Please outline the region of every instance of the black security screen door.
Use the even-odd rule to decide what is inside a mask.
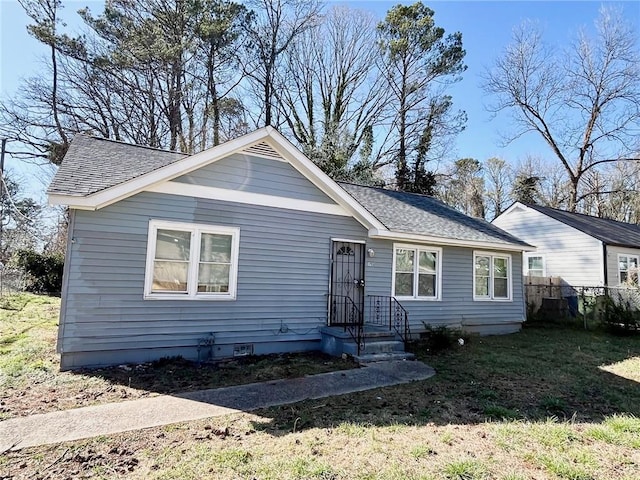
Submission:
[[[343,241],[332,241],[331,268],[331,284],[329,312],[329,325],[357,325],[362,324],[363,318],[362,314],[364,305],[364,266],[365,244]]]

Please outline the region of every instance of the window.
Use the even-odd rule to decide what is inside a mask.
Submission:
[[[145,287],[145,298],[162,299],[235,299],[238,257],[239,229],[235,228],[157,221],[151,220],[149,230]]]
[[[474,300],[511,300],[511,257],[507,255],[499,255],[491,253],[478,252],[474,252]]]
[[[635,255],[618,255],[618,259],[619,281],[620,284],[631,284],[638,285],[638,275],[639,257]]]
[[[546,277],[545,259],[543,255],[539,254],[525,254],[524,257],[525,266],[525,270],[524,274],[526,275],[540,277]]]
[[[394,259],[392,295],[399,298],[411,299],[440,300],[441,257],[442,253],[441,249],[430,247],[423,247],[399,245],[394,245]]]

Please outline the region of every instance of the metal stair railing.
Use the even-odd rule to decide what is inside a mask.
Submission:
[[[369,303],[369,308],[366,323],[385,327],[397,333],[405,344],[410,340],[411,335],[408,317],[408,312],[396,298],[391,296],[368,295]]]
[[[363,312],[350,297],[329,294],[329,306],[330,312],[328,326],[339,327],[344,328],[344,331],[349,333],[352,339],[356,342],[358,355],[361,353],[365,346]]]

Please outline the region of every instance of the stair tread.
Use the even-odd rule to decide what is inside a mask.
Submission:
[[[354,355],[353,358],[359,363],[370,363],[382,361],[397,360],[415,360],[415,355],[411,353],[405,352],[387,352],[385,353],[366,354],[358,355]]]

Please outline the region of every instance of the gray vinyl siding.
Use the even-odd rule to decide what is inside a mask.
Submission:
[[[366,230],[352,218],[145,192],[97,211],[75,211],[67,273],[65,298],[59,347],[62,353],[62,368],[72,368],[79,365],[141,361],[171,354],[194,357],[198,340],[211,334],[215,335],[214,356],[230,356],[235,344],[254,343],[257,353],[306,349],[320,338],[318,328],[326,324],[331,237],[366,240]],[[151,219],[236,227],[240,227],[240,239],[237,296],[236,301],[186,300],[143,300],[148,227]]]
[[[272,195],[289,198],[335,204],[332,200],[292,166],[286,162],[241,154],[236,154],[222,159],[188,174],[178,177],[173,181],[196,185],[236,190],[253,193]]]
[[[483,334],[506,333],[517,331],[525,318],[521,273],[522,265],[520,252],[510,252],[512,267],[512,301],[473,301],[473,248],[441,246],[442,250],[442,293],[440,301],[418,300],[401,300],[401,304],[408,312],[411,329],[414,334],[425,329],[425,323],[434,326],[447,326],[461,328]],[[375,250],[375,257],[367,259],[366,282],[366,295],[391,295],[392,287],[392,277],[393,241],[369,240],[367,247]],[[486,252],[490,249],[478,249]],[[506,252],[495,252],[501,254]]]
[[[391,295],[393,242],[367,239],[367,230],[350,217],[329,215],[146,192],[139,194],[98,211],[74,211],[66,276],[59,344],[63,368],[91,365],[146,361],[170,355],[196,358],[198,340],[215,335],[214,357],[232,356],[234,344],[253,344],[255,354],[319,348],[319,327],[326,325],[331,243],[332,238],[366,241],[376,254],[365,259],[366,295]],[[237,297],[235,301],[143,300],[148,228],[150,219],[239,227],[240,233]],[[473,249],[444,246],[443,250],[442,301],[404,301],[414,334],[423,329],[425,324],[457,326],[484,333],[504,333],[517,330],[524,318],[521,277],[513,274],[513,300],[509,302],[473,302]],[[521,270],[520,254],[512,254],[512,272]]]
[[[637,249],[625,247],[621,247],[608,245],[606,248],[607,256],[607,282],[609,286],[616,286],[620,284],[620,280],[618,262],[618,255],[622,254],[640,256],[640,249]]]
[[[516,209],[508,214],[503,215],[492,222],[498,227],[536,247],[536,253],[544,254],[547,277],[561,277],[565,283],[575,286],[593,286],[602,285],[604,281],[603,262],[603,247],[600,241],[576,229],[534,210],[528,209]]]

